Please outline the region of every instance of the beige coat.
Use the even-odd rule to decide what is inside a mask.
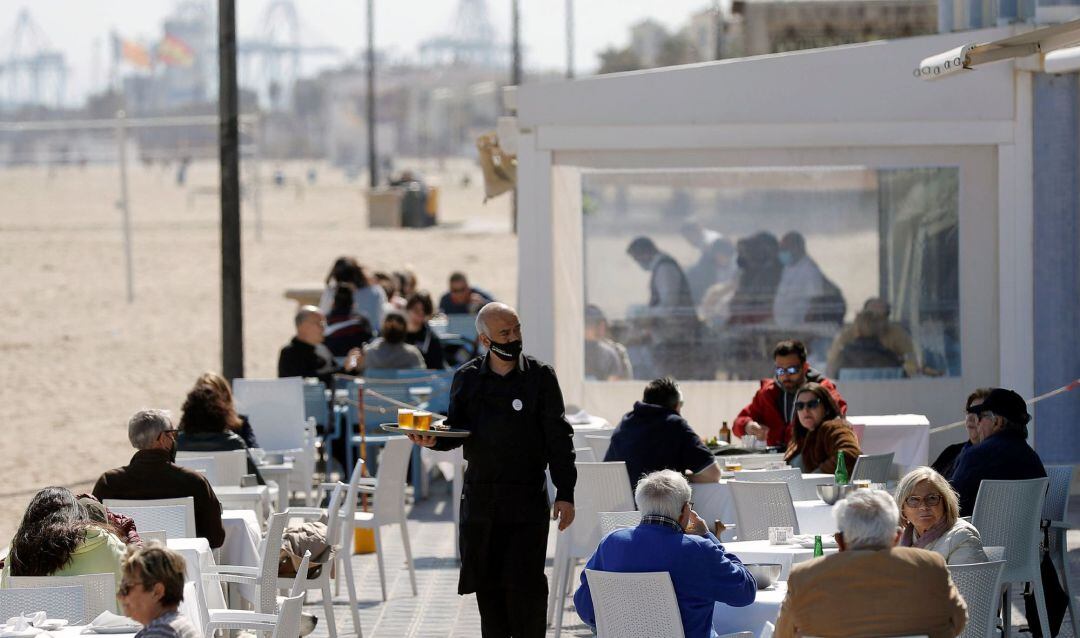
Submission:
[[[859,550],[845,551],[795,565],[789,575],[787,595],[782,604],[774,636],[778,638],[800,638],[804,636],[827,638],[863,638],[894,635],[927,635],[931,638],[952,638],[960,634],[966,622],[966,606],[954,585],[944,561],[939,554],[920,549],[897,547],[887,550]]]

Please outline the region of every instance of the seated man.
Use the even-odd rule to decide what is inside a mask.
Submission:
[[[667,469],[690,475],[689,480],[693,482],[717,482],[722,475],[713,455],[680,413],[683,398],[675,379],[666,377],[651,381],[645,388],[642,401],[635,402],[633,410],[625,415],[612,434],[608,450],[603,460],[607,462],[625,461],[632,489],[643,475],[660,470]]]
[[[876,636],[927,635],[931,638],[950,638],[960,635],[966,622],[966,606],[952,581],[944,560],[939,554],[922,549],[895,546],[901,533],[898,527],[899,514],[895,501],[887,492],[878,490],[858,490],[839,502],[834,511],[839,531],[835,536],[841,552],[793,565],[787,581],[787,593],[781,607],[774,636],[778,638],[793,638],[797,636]]]
[[[464,273],[454,271],[449,280],[449,291],[442,296],[439,302],[439,311],[445,314],[476,314],[484,305],[495,300],[490,294],[478,288],[470,286]]]
[[[643,520],[637,527],[616,530],[603,538],[585,569],[613,572],[666,572],[670,574],[681,616],[684,634],[688,638],[704,638],[710,635],[715,601],[735,607],[748,606],[756,599],[757,583],[735,555],[728,553],[690,505],[691,489],[685,478],[673,471],[664,470],[647,475],[638,482],[635,495]],[[595,612],[586,573],[582,571],[580,586],[574,596],[577,613],[587,623],[595,628]]]
[[[206,538],[211,548],[221,547],[226,537],[221,519],[222,508],[210,484],[203,475],[175,464],[177,430],[172,424],[167,413],[161,410],[141,410],[131,417],[128,424],[128,439],[137,450],[127,466],[109,470],[101,475],[93,488],[92,495],[102,501],[106,499],[127,499],[142,500],[193,497],[196,528],[196,535]]]
[[[283,378],[296,376],[305,377],[317,377],[330,388],[334,387],[333,374],[339,372],[355,372],[362,352],[359,348],[354,348],[348,352],[345,362],[346,368],[336,365],[333,354],[324,344],[326,325],[325,315],[315,306],[302,306],[294,318],[296,334],[289,343],[280,350],[278,365],[278,376]]]
[[[633,378],[631,365],[627,351],[623,345],[608,338],[607,334],[608,324],[603,312],[598,306],[591,304],[586,307],[585,316],[585,378],[605,381],[614,380],[624,380]]]
[[[891,309],[889,303],[884,299],[875,297],[867,300],[864,304],[863,310],[873,313],[885,323],[880,338],[881,343],[885,348],[894,353],[902,360],[902,365],[908,378],[919,374],[920,368],[917,354],[911,337],[901,325],[889,320]],[[852,324],[844,327],[831,344],[827,356],[827,375],[837,377],[840,366],[839,357],[844,348],[858,337],[856,324]]]
[[[882,339],[887,327],[887,319],[871,311],[863,310],[857,314],[854,321],[856,337],[841,349],[835,361],[836,372],[846,369],[864,369],[868,368],[885,369],[897,369],[903,367],[903,359],[883,344]]]
[[[979,487],[983,480],[1021,480],[1045,477],[1047,474],[1039,456],[1026,442],[1027,432],[1026,424],[1030,421],[1025,401],[1018,393],[1007,389],[995,388],[980,401],[976,401],[966,409],[977,416],[976,431],[977,443],[963,452],[958,458],[950,482],[959,495],[961,517],[972,514]]]
[[[364,346],[356,368],[361,369],[422,369],[426,367],[423,355],[416,346],[405,343],[407,331],[407,322],[405,317],[400,311],[390,311],[385,315],[381,330],[381,336]]]
[[[847,404],[833,382],[809,366],[807,362],[807,350],[803,343],[797,340],[786,340],[778,343],[772,352],[776,376],[772,379],[764,379],[749,405],[744,408],[734,420],[733,433],[738,437],[751,433],[771,446],[787,446],[796,416],[795,401],[798,390],[808,381],[818,382],[830,392],[842,416],[846,415]]]

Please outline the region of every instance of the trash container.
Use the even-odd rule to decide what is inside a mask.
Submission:
[[[409,182],[405,187],[404,195],[401,203],[402,225],[406,227],[420,228],[432,225],[431,218],[427,212],[427,189],[419,182]]]

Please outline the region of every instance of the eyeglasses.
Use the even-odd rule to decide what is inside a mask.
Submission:
[[[995,416],[994,412],[986,411],[977,413],[978,420],[987,419],[993,419]]]
[[[175,439],[178,436],[179,430],[175,428],[167,429],[162,431],[162,434],[166,434]]]
[[[942,497],[938,494],[931,494],[924,497],[914,496],[910,496],[905,499],[904,504],[913,509],[918,509],[924,504],[930,509],[942,503]]]
[[[793,375],[797,374],[802,371],[802,366],[790,366],[788,367],[776,367],[775,372],[776,376],[789,375]]]
[[[688,501],[687,504],[690,510],[691,508],[691,511],[694,507],[694,502],[692,501]]]
[[[822,403],[820,399],[816,398],[806,402],[795,401],[794,406],[795,411],[802,411],[806,409],[815,409],[819,407]]]
[[[130,592],[136,585],[141,585],[141,583],[134,582],[122,580],[120,585],[117,590],[117,597],[126,597]]]

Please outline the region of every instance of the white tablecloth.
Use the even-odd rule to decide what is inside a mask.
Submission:
[[[721,520],[727,524],[737,523],[733,499],[725,478],[716,483],[692,483],[692,499],[694,503],[694,509],[711,528],[715,520]],[[834,475],[811,473],[803,475],[804,490],[808,493],[818,484],[830,484],[834,482]],[[813,523],[818,519],[813,518],[809,521]],[[800,527],[804,524],[800,517]],[[826,531],[832,533],[830,526]],[[816,522],[812,527],[817,529]]]
[[[106,636],[109,638],[130,638],[135,636],[137,632],[127,633],[119,633],[101,634],[93,633],[83,634],[82,632],[86,625],[73,625],[38,635],[45,636],[50,636],[54,638],[85,638],[85,636]]]
[[[782,565],[780,580],[786,580],[792,565],[813,558],[813,549],[804,548],[798,545],[770,545],[767,540],[755,541],[729,542],[723,543],[725,550],[736,555],[744,563],[778,563]],[[838,552],[837,548],[827,548],[823,551],[827,554]]]
[[[818,499],[809,501],[797,501],[793,502],[801,534],[828,535],[834,534],[837,530],[833,513],[833,507]]]
[[[231,486],[215,486],[214,491],[222,505],[223,509],[249,509],[255,511],[259,516],[260,521],[267,519],[272,510],[270,489],[265,484],[247,487]]]
[[[715,603],[713,615],[713,629],[718,635],[722,635],[747,631],[753,632],[755,637],[759,637],[766,621],[774,624],[786,593],[786,581],[779,581],[768,589],[758,591],[755,600],[751,605],[743,607],[732,607],[720,602]]]
[[[185,580],[192,582],[201,582],[205,593],[205,603],[209,609],[223,609],[227,607],[219,581],[202,579],[202,572],[216,563],[207,540],[201,538],[176,538],[167,540],[167,546],[182,555],[185,561]]]
[[[221,564],[239,566],[258,567],[260,563],[259,548],[261,537],[259,523],[254,512],[250,510],[224,510],[222,514],[222,521],[225,532],[225,540],[220,549]],[[238,585],[234,584],[235,590],[248,601],[257,605],[255,587],[251,585]]]
[[[894,453],[894,478],[905,474],[916,467],[929,465],[929,422],[924,415],[847,416],[857,436],[863,454],[871,454]]]
[[[575,448],[584,447],[589,447],[584,437],[588,434],[594,434],[600,432],[613,430],[613,428],[607,420],[597,416],[590,415],[590,422],[578,424],[571,423],[574,433],[574,440]]]

